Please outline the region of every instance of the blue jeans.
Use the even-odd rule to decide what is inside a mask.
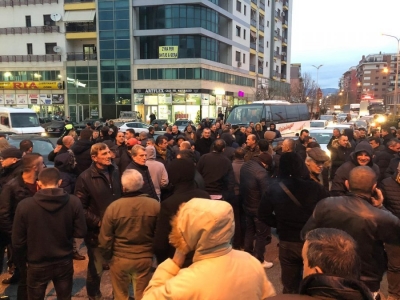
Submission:
[[[62,300],[67,300],[71,299],[72,290],[73,282],[73,274],[74,272],[72,259],[68,259],[68,260],[50,265],[46,266],[36,266],[29,263],[27,270],[27,274],[28,296],[29,300],[41,300],[45,298],[45,294],[48,283],[52,280],[57,295],[57,299]]]
[[[264,258],[265,246],[270,243],[271,230],[269,226],[263,222],[258,219],[257,217],[246,214],[246,229],[244,245],[244,251],[250,253],[260,261],[261,263],[264,262]]]

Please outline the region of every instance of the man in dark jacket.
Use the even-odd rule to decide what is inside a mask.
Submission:
[[[279,259],[282,271],[281,276],[283,287],[283,293],[288,294],[297,293],[301,279],[303,264],[301,253],[303,242],[300,238],[300,234],[301,230],[311,215],[316,204],[322,199],[329,195],[322,185],[312,180],[302,178],[306,167],[304,161],[294,152],[282,153],[280,161],[280,166],[278,178],[270,182],[267,192],[263,195],[258,212],[259,219],[272,227],[276,228],[279,235]],[[291,194],[297,199],[297,203],[292,199]]]
[[[333,141],[331,146],[329,149],[331,152],[331,162],[330,177],[332,181],[338,168],[342,165],[347,161],[349,160],[350,155],[352,151],[352,148],[348,138],[346,135],[342,135],[337,139]]]
[[[386,270],[386,260],[384,248],[384,243],[400,244],[400,220],[388,211],[381,209],[382,205],[383,197],[380,191],[376,189],[377,177],[376,173],[368,166],[360,166],[353,169],[350,173],[348,181],[346,179],[346,185],[349,193],[344,196],[332,197],[324,199],[318,203],[312,215],[302,230],[301,234],[303,238],[310,231],[316,228],[334,228],[343,230],[353,237],[357,243],[361,260],[361,276],[360,280],[374,293],[379,291],[380,285],[383,275]]]
[[[231,161],[222,154],[225,147],[225,142],[221,139],[219,139],[214,142],[213,151],[210,153],[204,154],[200,159],[197,165],[197,169],[204,179],[205,183],[205,190],[216,199],[223,199],[229,202],[234,196],[234,178],[232,166]]]
[[[346,162],[340,167],[338,168],[332,181],[331,190],[331,195],[337,196],[344,195],[347,191],[345,181],[348,180],[349,176],[351,170],[358,166],[368,166],[376,173],[377,179],[380,175],[379,168],[377,165],[373,163],[372,158],[372,147],[367,142],[363,141],[357,145],[354,151],[350,156],[350,160]]]
[[[289,295],[285,294],[276,296],[268,299],[275,300],[292,300],[301,299],[305,300],[328,299],[373,300],[372,295],[365,285],[359,281],[359,275],[360,271],[359,262],[359,258],[357,254],[357,245],[353,238],[341,230],[329,228],[321,228],[312,230],[307,234],[305,243],[302,252],[302,256],[304,263],[303,279],[297,292],[300,295]]]
[[[39,172],[38,183],[40,189],[35,195],[20,202],[16,210],[12,232],[12,242],[14,254],[18,261],[27,263],[28,299],[44,299],[48,282],[53,281],[58,299],[71,299],[73,280],[73,238],[82,238],[86,235],[87,227],[81,203],[76,196],[70,195],[60,188],[61,178],[58,170],[54,168],[49,168]],[[51,247],[43,247],[44,240]]]
[[[228,133],[222,133],[221,138],[222,139],[225,141],[226,145],[225,149],[223,153],[230,161],[233,161],[234,154],[235,150],[236,149],[232,147],[232,145],[234,141],[232,134]]]
[[[270,126],[269,131],[272,131],[276,133],[276,138],[280,138],[281,136],[281,135],[280,131],[276,129],[276,127],[275,123],[270,123]]]
[[[22,159],[22,173],[11,180],[4,186],[0,195],[0,231],[2,234],[2,242],[11,242],[11,233],[14,220],[15,211],[18,204],[24,199],[33,196],[37,190],[37,184],[36,182],[38,173],[43,169],[43,157],[39,154],[26,154]],[[26,270],[26,265],[11,257],[11,262],[15,264],[16,268],[12,276],[3,280],[2,284],[14,284],[18,283],[17,299],[27,299]]]
[[[202,131],[202,136],[201,138],[196,140],[195,144],[195,148],[200,154],[202,156],[206,154],[210,153],[211,145],[212,147],[213,139],[209,136],[211,136],[211,130],[208,128],[204,128],[203,133]]]
[[[304,130],[301,130],[299,138],[296,140],[295,145],[296,143],[295,149],[295,151],[304,161],[306,157],[306,148],[304,145],[304,138],[309,136],[309,131],[306,129],[302,129]]]
[[[237,250],[244,248],[244,241],[246,229],[245,220],[245,215],[242,203],[243,203],[243,197],[240,192],[240,172],[242,167],[244,163],[244,159],[245,151],[242,147],[239,147],[235,150],[232,165],[234,176],[235,181],[234,192],[235,196],[233,201],[231,203],[234,212],[235,224],[235,230],[234,237],[232,243],[233,248]]]
[[[379,175],[378,182],[379,182],[384,178],[384,174],[387,169],[389,166],[390,162],[398,153],[400,146],[400,141],[396,139],[391,139],[386,143],[385,150],[378,153],[374,156],[373,161],[379,168],[380,172],[380,177]]]
[[[269,184],[269,175],[266,169],[271,165],[273,161],[271,155],[267,153],[263,153],[244,163],[240,171],[240,194],[243,195],[243,204],[246,220],[246,229],[244,245],[244,250],[258,259],[264,268],[271,268],[274,263],[265,261],[264,260],[265,245],[271,241],[271,230],[264,221],[259,220],[258,215],[258,210],[262,195],[266,192]]]
[[[378,154],[381,151],[385,150],[385,146],[383,145],[381,145],[381,139],[378,137],[370,137],[368,140],[369,143],[373,149],[373,154],[374,156]]]
[[[115,138],[118,132],[118,127],[114,125],[114,121],[112,120],[110,120],[109,123],[109,129],[112,129],[113,132],[112,133],[110,136],[112,140],[115,140]]]
[[[0,192],[4,185],[12,179],[14,178],[22,172],[22,162],[21,160],[22,156],[22,152],[19,150],[15,148],[8,148],[4,150],[3,150],[0,155],[1,159],[1,166],[2,168],[0,176]]]
[[[92,162],[91,156],[90,153],[91,146],[93,145],[92,141],[90,139],[92,135],[92,131],[88,129],[85,129],[81,131],[78,141],[75,142],[71,148],[75,156],[76,162],[77,163],[76,168],[76,174],[80,174],[91,166]]]
[[[161,204],[160,214],[157,223],[153,246],[155,255],[156,255],[158,264],[160,264],[168,258],[173,258],[176,249],[169,244],[169,235],[171,231],[170,219],[177,213],[180,205],[194,198],[203,198],[210,199],[209,194],[205,191],[197,188],[194,180],[195,174],[195,167],[193,163],[186,159],[178,159],[173,161],[167,166],[167,170],[170,183],[173,185],[173,192],[171,196],[164,200]],[[186,266],[191,264],[191,256],[187,260]]]
[[[245,162],[251,160],[251,159],[260,155],[260,148],[259,148],[256,136],[253,134],[249,134],[246,139],[246,147],[244,148],[246,152],[244,158]]]
[[[332,144],[333,141],[337,139],[341,136],[340,130],[338,128],[334,128],[333,131],[332,136],[327,145],[327,149],[330,150],[331,150]]]
[[[66,136],[62,138],[61,137],[58,141],[57,139],[57,145],[55,149],[51,151],[48,155],[48,160],[54,162],[55,157],[59,154],[66,153],[73,145],[75,141],[73,137],[71,136]]]
[[[156,151],[156,160],[165,164],[166,165],[170,163],[172,161],[173,157],[172,151],[169,148],[168,143],[169,139],[167,136],[163,135],[159,135],[156,139],[156,143],[155,147]],[[172,140],[172,135],[171,138]]]
[[[104,259],[98,246],[98,235],[101,225],[101,220],[108,205],[120,197],[122,192],[119,172],[116,166],[112,165],[110,149],[103,143],[96,143],[91,148],[91,157],[93,162],[90,168],[81,173],[77,179],[75,190],[75,195],[81,200],[85,215],[88,228],[88,233],[85,239],[89,261],[88,266],[86,284],[87,292],[89,299],[96,299],[101,298],[100,285]]]
[[[384,176],[385,178],[390,177],[396,174],[397,173],[397,169],[400,162],[400,153],[398,153],[390,162],[388,167],[385,172]]]
[[[400,245],[385,244],[385,248],[388,259],[388,267],[387,274],[389,299],[400,299]],[[380,187],[384,196],[384,207],[397,217],[400,218],[400,164],[397,165],[397,172],[393,176],[386,178],[381,182]]]
[[[146,151],[144,147],[140,145],[135,145],[131,150],[132,162],[128,165],[126,169],[134,169],[138,171],[143,177],[144,182],[143,186],[139,191],[139,192],[157,200],[159,199],[155,190],[153,182],[149,171],[148,166],[146,166],[147,155]]]
[[[392,135],[389,127],[382,127],[381,130],[381,134],[383,142],[382,143],[385,147],[386,145],[390,140],[394,138],[394,136]]]
[[[120,171],[121,177],[126,168],[132,161],[132,159],[125,141],[125,136],[123,132],[118,132],[115,139],[115,144],[117,145],[118,149],[118,153],[117,157],[115,161]]]

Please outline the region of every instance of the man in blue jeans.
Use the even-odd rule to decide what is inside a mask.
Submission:
[[[56,168],[47,168],[39,173],[38,182],[40,189],[34,196],[22,200],[17,207],[12,230],[12,242],[14,254],[20,262],[28,263],[27,272],[28,300],[44,299],[47,286],[49,281],[53,281],[58,299],[71,299],[73,280],[73,239],[85,237],[87,229],[83,210],[79,199],[75,196],[67,194],[59,185],[61,184],[60,173]],[[43,242],[46,242],[47,247],[43,247]]]

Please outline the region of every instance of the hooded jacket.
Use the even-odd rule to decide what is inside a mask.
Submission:
[[[390,161],[397,156],[397,152],[385,146],[385,150],[379,152],[374,156],[373,161],[379,168],[380,172],[380,175],[378,180],[379,182],[383,179],[385,178],[385,172],[389,166],[390,165]]]
[[[19,160],[17,162],[6,168],[2,168],[1,174],[0,177],[0,192],[4,185],[12,179],[18,176],[22,171],[22,162],[23,161]]]
[[[271,300],[310,299],[308,300],[317,299],[326,300],[331,299],[354,300],[373,300],[372,295],[365,285],[358,281],[339,277],[330,276],[323,274],[312,274],[302,280],[299,293],[301,295],[293,295],[283,294],[270,298]]]
[[[350,155],[352,152],[352,147],[350,143],[351,142],[347,142],[345,147],[341,146],[338,139],[332,140],[332,144],[330,148],[331,154],[331,168],[330,172],[332,180],[338,168],[348,160],[349,160]]]
[[[356,147],[354,151],[350,155],[350,161],[345,162],[343,165],[338,168],[332,181],[331,191],[331,195],[335,196],[344,195],[348,189],[345,186],[345,181],[348,180],[351,170],[360,165],[357,161],[357,153],[364,151],[367,153],[370,158],[370,160],[367,166],[371,167],[376,174],[378,179],[380,175],[379,167],[373,163],[372,156],[373,151],[371,145],[367,142],[360,142]]]
[[[72,260],[73,250],[73,238],[83,238],[86,234],[87,229],[86,222],[82,206],[79,199],[73,195],[68,195],[62,188],[50,188],[40,190],[32,197],[25,199],[19,203],[16,212],[13,225],[12,241],[14,253],[22,262],[26,260],[29,264],[42,265],[52,265],[67,259]]]
[[[94,144],[89,140],[78,140],[72,145],[71,149],[74,153],[77,165],[76,166],[76,170],[77,174],[80,174],[91,166],[92,162],[92,161],[90,153],[91,146]]]
[[[275,290],[267,278],[264,270],[258,260],[245,252],[233,250],[230,242],[234,233],[234,221],[233,210],[230,204],[223,201],[212,201],[205,199],[195,198],[183,205],[174,219],[172,225],[173,229],[170,235],[171,243],[184,254],[194,250],[193,264],[186,268],[181,269],[173,260],[168,259],[159,265],[144,293],[143,300],[155,299],[159,300],[166,299],[189,299],[193,300],[212,299],[226,300],[231,299],[263,299],[275,295]]]
[[[165,167],[163,163],[156,161],[156,151],[154,147],[152,146],[147,146],[145,150],[147,154],[147,158],[146,165],[148,168],[154,187],[157,195],[160,196],[161,194],[161,188],[165,187],[167,186],[169,182],[168,178],[168,174]]]

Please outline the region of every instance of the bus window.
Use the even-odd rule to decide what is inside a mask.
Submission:
[[[271,109],[272,121],[277,123],[281,123],[286,121],[286,110],[284,105],[271,105]]]
[[[271,120],[271,110],[269,105],[265,105],[264,107],[264,111],[262,117],[263,118],[267,121],[265,122],[270,122]]]
[[[2,113],[0,116],[0,121],[2,126],[3,125],[9,127],[9,119],[7,114]]]
[[[298,105],[299,117],[301,121],[304,120],[309,120],[310,118],[310,117],[307,105]]]
[[[286,107],[287,121],[290,122],[294,122],[299,121],[299,117],[298,106],[296,105],[287,105]]]

